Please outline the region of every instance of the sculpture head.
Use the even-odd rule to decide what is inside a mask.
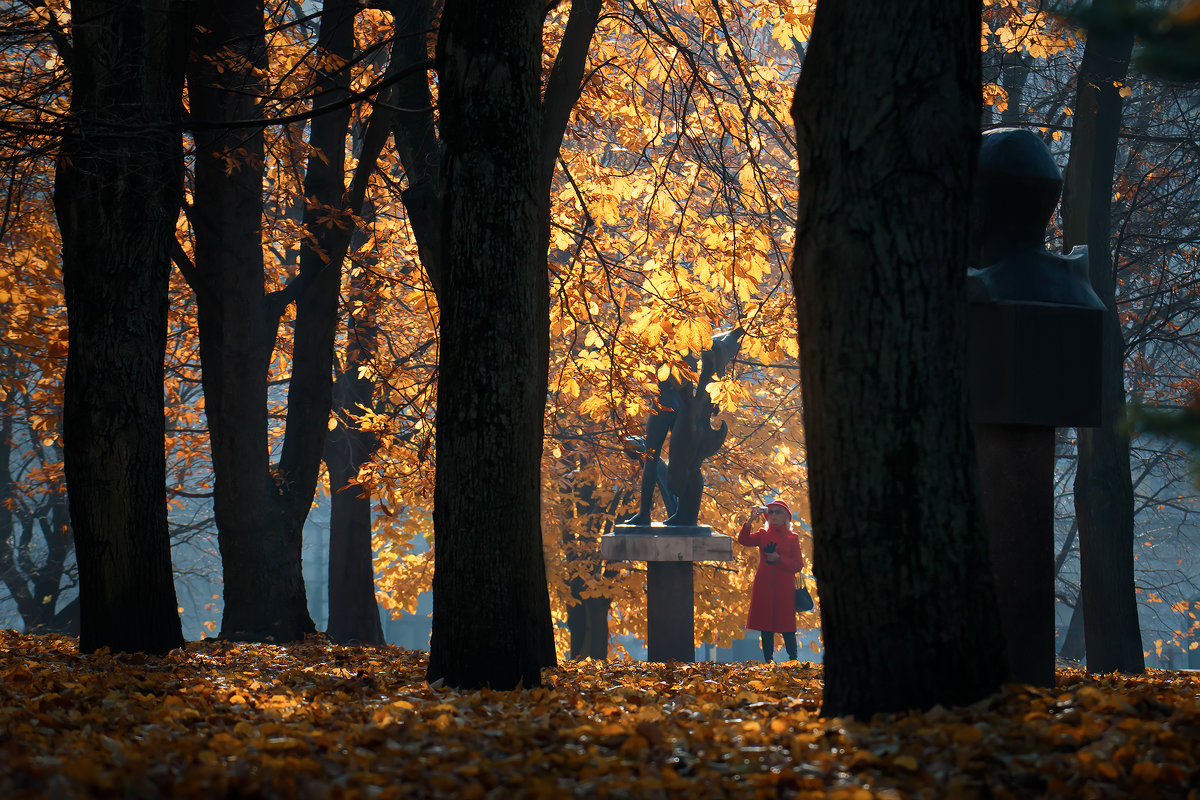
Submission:
[[[740,349],[740,342],[746,332],[740,327],[719,332],[714,335],[710,352],[712,360],[711,364],[714,375],[723,375],[725,369],[736,357]]]
[[[972,223],[982,255],[978,263],[983,266],[1016,249],[1032,247],[1043,248],[1046,227],[1057,204],[1063,187],[1062,175],[1046,144],[1032,131],[1016,128],[1000,128],[985,132],[982,136],[972,206]]]

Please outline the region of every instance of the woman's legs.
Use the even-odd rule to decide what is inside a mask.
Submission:
[[[785,632],[781,633],[783,643],[790,660],[797,660],[797,641],[795,631],[791,632]]]
[[[761,631],[761,643],[764,661],[769,663],[773,661],[774,644],[774,632]],[[790,660],[797,660],[797,643],[795,631],[780,633],[786,651]]]

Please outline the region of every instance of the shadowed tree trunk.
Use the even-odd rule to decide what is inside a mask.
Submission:
[[[821,0],[792,109],[798,133],[799,208],[793,277],[797,305],[814,537],[814,570],[820,587],[826,670],[823,715],[859,714],[970,703],[1000,688],[1005,660],[979,505],[965,396],[966,310],[964,289],[971,182],[978,150],[980,102],[979,4],[869,0]]]
[[[599,660],[607,660],[609,648],[609,632],[608,617],[611,607],[611,599],[606,597],[582,597],[584,582],[579,577],[571,580],[571,596],[579,601],[574,605],[568,606],[566,622],[570,633],[570,658],[591,658]]]
[[[27,633],[57,632],[78,635],[77,606],[73,612],[70,604],[61,611],[56,611],[66,573],[66,559],[72,548],[66,498],[60,487],[49,487],[36,506],[27,507],[17,499],[17,487],[11,471],[13,452],[14,421],[9,404],[11,396],[0,407],[0,504],[14,501],[14,508],[0,505],[0,581],[8,588]]]
[[[549,192],[557,154],[572,106],[579,96],[588,48],[599,17],[599,0],[575,2],[542,99],[539,92],[542,6],[525,0],[506,0],[473,4],[451,0],[443,10],[437,48],[440,116],[436,128],[427,85],[410,79],[396,84],[394,139],[410,186],[403,194],[426,271],[438,297],[441,316],[436,450],[434,606],[428,679],[464,688],[488,685],[500,689],[539,684],[541,669],[556,663],[541,535],[540,466],[548,367],[548,278]],[[409,59],[421,58],[421,48],[412,44]]]
[[[373,408],[374,381],[360,373],[360,367],[368,366],[376,356],[379,331],[375,321],[380,301],[379,293],[373,290],[370,269],[361,267],[351,278],[345,365],[337,370],[333,391],[334,408],[339,422],[326,436],[324,456],[331,490],[328,635],[334,642],[355,642],[365,644],[383,644],[385,640],[375,590],[372,539],[372,500],[355,481],[361,468],[378,448],[378,437],[371,431],[363,430],[357,419],[364,408]]]
[[[165,652],[183,643],[172,574],[165,490],[164,360],[167,324],[170,257],[183,183],[182,141],[179,131],[187,25],[182,4],[158,0],[74,0],[70,118],[57,169],[54,202],[62,236],[64,285],[69,329],[63,420],[66,479],[79,568],[82,652],[108,647],[120,651]]]
[[[1112,257],[1111,199],[1122,106],[1119,88],[1125,80],[1133,43],[1132,33],[1097,29],[1089,34],[1079,72],[1071,145],[1063,195],[1064,248],[1087,243],[1092,287],[1107,306],[1102,343],[1103,372],[1100,427],[1078,429],[1078,463],[1074,491],[1080,545],[1081,593],[1088,671],[1143,673],[1144,663],[1134,584],[1134,497],[1130,468],[1130,439],[1125,429],[1124,344],[1115,302],[1116,285]]]
[[[540,467],[547,386],[549,298],[537,163],[540,116],[541,4],[532,0],[494,0],[482,3],[448,0],[443,12],[437,48],[442,151],[440,345],[436,446],[434,602],[428,679],[461,688],[485,686],[503,690],[541,685],[541,669],[556,664],[541,534]]]
[[[197,123],[194,204],[189,214],[195,238],[195,269],[186,271],[197,298],[200,353],[214,474],[214,507],[224,575],[224,605],[220,636],[234,640],[291,641],[316,630],[309,616],[301,572],[300,541],[286,534],[287,477],[270,463],[267,414],[269,365],[285,298],[265,293],[262,245],[262,184],[265,161],[261,127],[214,128],[214,123],[250,120],[261,117],[266,61],[263,3],[220,0],[203,6],[188,75],[191,112]]]
[[[226,2],[208,5],[190,74],[193,117],[197,120],[196,200],[191,214],[196,236],[196,264],[188,278],[197,293],[206,406],[213,443],[217,523],[225,576],[225,603],[221,635],[232,640],[291,641],[315,630],[308,613],[301,564],[302,530],[314,497],[332,400],[333,351],[341,267],[354,227],[349,216],[361,206],[366,176],[379,154],[364,147],[355,183],[348,192],[345,183],[345,145],[351,110],[348,106],[312,116],[309,141],[315,152],[309,161],[304,184],[306,238],[299,257],[300,272],[283,291],[265,294],[261,235],[263,147],[260,127],[239,123],[223,130],[216,123],[260,119],[264,49],[263,5]],[[285,434],[278,463],[271,464],[267,436],[267,387],[269,363],[284,308],[294,301],[296,310]],[[348,65],[354,53],[353,20],[359,6],[352,0],[329,0],[323,8],[316,50],[331,57],[325,64]],[[333,68],[314,86],[319,105],[333,105],[348,94],[349,70]]]
[[[1064,635],[1061,647],[1058,653],[1059,658],[1069,661],[1078,663],[1082,662],[1085,656],[1085,648],[1082,603],[1077,597],[1076,604],[1072,609],[1067,629]]]

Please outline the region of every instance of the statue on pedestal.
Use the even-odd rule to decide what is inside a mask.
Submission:
[[[704,484],[701,463],[718,451],[727,436],[727,424],[723,421],[718,429],[712,428],[711,419],[716,411],[707,389],[714,377],[722,376],[739,351],[744,332],[740,327],[714,334],[712,346],[700,353],[698,378],[695,383],[686,377],[681,380],[673,374],[658,384],[658,409],[649,416],[644,443],[640,442],[635,455],[643,459],[639,512],[623,522],[629,525],[650,525],[653,507],[655,486],[659,487],[670,516],[664,521],[667,526],[697,526]],[[670,438],[670,458],[664,462],[660,455],[669,434]],[[691,355],[684,361],[694,371],[697,366],[696,356]]]

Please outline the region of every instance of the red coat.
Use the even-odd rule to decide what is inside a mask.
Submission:
[[[798,535],[790,531],[779,534],[772,533],[764,527],[752,533],[750,522],[746,522],[737,536],[738,543],[747,546],[761,547],[775,541],[780,559],[769,563],[762,553],[754,578],[746,628],[753,630],[775,632],[794,632],[798,628],[794,604],[795,576],[803,567],[804,561]]]

